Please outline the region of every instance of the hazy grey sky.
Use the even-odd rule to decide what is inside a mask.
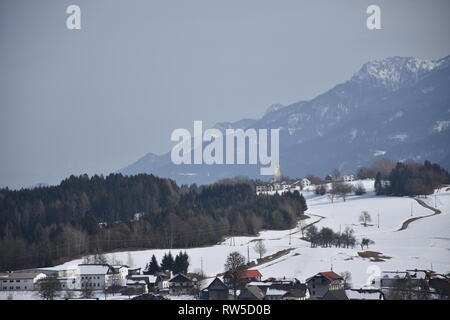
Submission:
[[[340,82],[347,80],[366,61],[395,55],[437,59],[450,54],[450,0],[331,0],[325,1],[307,0],[119,0],[51,0],[0,0],[0,186],[21,187],[40,182],[54,183],[71,174],[107,173],[124,167],[148,152],[161,153],[171,150],[170,134],[176,128],[192,128],[193,120],[203,120],[206,127],[218,122],[260,117],[268,106],[274,103],[288,104],[313,97]],[[366,8],[371,4],[378,4],[382,11],[382,30],[370,31],[366,28]],[[82,29],[70,31],[66,27],[66,7],[72,4],[80,5],[82,14]]]

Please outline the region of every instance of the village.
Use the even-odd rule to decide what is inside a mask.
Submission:
[[[328,300],[381,300],[398,299],[402,294],[424,299],[443,298],[442,294],[450,291],[450,279],[445,275],[428,270],[383,271],[378,278],[373,278],[372,285],[353,289],[346,274],[339,274],[331,270],[318,272],[301,281],[295,278],[281,277],[264,277],[258,269],[243,269],[237,276],[230,271],[215,277],[199,279],[192,275],[180,273],[175,275],[171,272],[157,272],[153,275],[143,274],[140,268],[131,268],[126,265],[92,264],[81,264],[74,268],[65,270],[39,269],[21,270],[0,274],[1,292],[8,294],[11,300],[18,294],[28,293],[29,298],[31,294],[44,299],[83,300],[116,299],[159,300]],[[233,290],[236,284],[236,296]],[[447,295],[444,299],[450,299]]]

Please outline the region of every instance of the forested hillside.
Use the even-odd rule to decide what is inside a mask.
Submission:
[[[112,174],[106,177],[100,176],[72,176],[57,186],[15,191],[4,189],[0,190],[0,270],[52,265],[81,255],[127,248],[181,248],[214,244],[227,235],[254,234],[263,229],[281,229],[293,227],[297,219],[306,209],[306,203],[302,195],[296,192],[278,196],[256,196],[253,187],[248,183],[224,184],[215,184],[201,188],[184,186],[180,187],[172,180],[158,178],[152,175],[123,176],[119,174]],[[143,217],[136,222],[134,218],[135,213],[142,213]]]

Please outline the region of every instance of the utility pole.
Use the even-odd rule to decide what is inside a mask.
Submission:
[[[411,218],[413,215],[413,204],[411,201]]]
[[[230,246],[233,246],[233,229],[231,226],[231,235],[230,242]]]
[[[203,276],[203,259],[201,256],[201,273]]]
[[[247,245],[247,259],[248,263],[250,263],[249,252],[249,245]]]
[[[377,219],[377,223],[378,229],[380,226],[380,222],[379,224],[380,219],[380,215],[378,211]]]
[[[292,234],[291,230],[289,230],[289,245],[291,245],[291,234]]]
[[[435,199],[435,208],[437,208],[437,199],[436,194],[434,195]]]

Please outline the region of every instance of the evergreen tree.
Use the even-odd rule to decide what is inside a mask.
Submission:
[[[300,203],[302,210],[301,214],[305,213],[304,212],[308,210],[308,207],[305,199],[303,195],[304,194],[300,194]]]
[[[175,258],[174,264],[173,271],[175,274],[180,273],[186,274],[188,272],[189,264],[189,257],[185,251],[184,253],[180,251]]]
[[[381,178],[381,174],[379,171],[376,175],[375,179],[374,188],[377,195],[379,195],[383,194]]]
[[[174,274],[182,273],[182,265],[181,267],[182,261],[182,254],[181,252],[175,256],[174,265],[173,270]]]
[[[169,253],[164,255],[161,264],[161,270],[164,271],[173,271],[174,269],[174,260],[172,255],[170,251],[169,252]]]
[[[189,267],[189,257],[186,251],[182,254],[181,253],[182,259],[181,269],[182,273],[187,274]]]
[[[151,275],[155,275],[157,272],[161,271],[160,267],[156,258],[155,255],[152,255],[151,261],[147,264],[147,266],[145,274]]]

